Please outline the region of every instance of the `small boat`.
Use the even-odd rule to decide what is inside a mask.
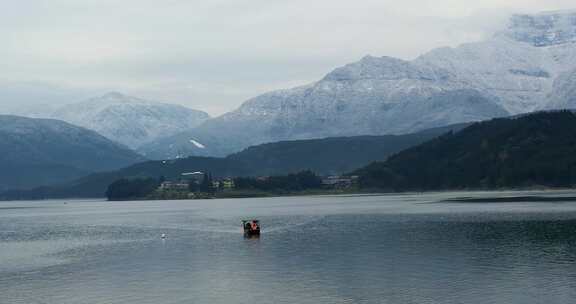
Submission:
[[[260,234],[260,225],[258,220],[242,220],[242,224],[245,236],[259,236]]]

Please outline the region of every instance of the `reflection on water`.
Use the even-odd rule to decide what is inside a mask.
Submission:
[[[457,197],[481,198],[495,195],[486,193],[437,193],[425,195],[322,197],[160,202],[72,202],[66,205],[59,201],[2,203],[0,213],[0,303],[358,303],[572,303],[576,298],[576,203],[554,199],[543,202],[470,203],[442,202]],[[244,238],[240,222],[247,217],[258,217],[262,226],[262,237]],[[499,197],[536,195],[532,193],[499,193]],[[559,197],[570,193],[537,193],[537,196]]]

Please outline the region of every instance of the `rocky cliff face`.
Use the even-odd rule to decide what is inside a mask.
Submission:
[[[547,109],[576,109],[576,69],[566,72],[560,75],[554,82],[552,91],[547,98],[548,102],[544,107]]]
[[[440,48],[423,55],[414,61],[414,63],[446,69],[456,78],[484,93],[499,97],[500,105],[512,114],[524,113],[545,108],[547,103],[547,97],[553,89],[553,84],[556,79],[565,72],[576,68],[576,12],[554,12],[535,15],[516,15],[511,17],[509,24],[506,28],[496,33],[492,38],[482,42],[466,44],[455,48]]]
[[[536,47],[545,47],[563,44],[576,42],[576,11],[559,11],[557,12],[551,12],[534,15],[514,15],[511,19],[508,28],[500,33],[516,41],[528,43]]]

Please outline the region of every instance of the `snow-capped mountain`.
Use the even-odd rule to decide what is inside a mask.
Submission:
[[[235,152],[250,145],[281,140],[369,134],[400,134],[453,123],[479,120],[551,108],[564,107],[576,103],[570,97],[574,91],[574,72],[576,68],[576,11],[562,11],[528,15],[515,15],[510,18],[508,25],[484,41],[466,44],[453,48],[448,47],[435,49],[411,61],[406,61],[388,57],[366,57],[359,61],[336,69],[316,83],[292,89],[270,92],[247,101],[239,109],[210,120],[193,130],[143,146],[141,150],[150,157],[172,157],[185,154],[207,155]],[[202,149],[190,144],[190,139],[205,143]]]
[[[153,102],[129,96],[114,92],[82,102],[61,107],[52,113],[49,117],[61,120],[96,131],[108,138],[132,148],[137,148],[143,144],[193,128],[210,118],[207,113],[178,105]]]
[[[552,92],[555,79],[567,72],[576,68],[576,12],[556,12],[533,15],[514,15],[506,28],[498,32],[490,39],[481,42],[465,44],[456,48],[439,48],[417,58],[413,63],[420,65],[441,68],[449,72],[454,78],[464,82],[484,93],[499,97],[500,105],[512,114],[523,113],[545,108],[547,103],[547,96]]]
[[[239,109],[208,121],[195,129],[144,146],[138,151],[151,158],[170,158],[188,155],[212,155],[223,156],[255,144],[285,140],[376,134],[400,134],[455,123],[478,120],[507,115],[507,111],[499,105],[497,97],[482,94],[465,83],[453,78],[446,70],[429,66],[419,66],[407,61],[386,57],[379,58],[368,56],[357,62],[334,70],[317,83],[293,89],[276,91],[259,96],[244,103]],[[192,139],[203,144],[201,149],[188,142]]]

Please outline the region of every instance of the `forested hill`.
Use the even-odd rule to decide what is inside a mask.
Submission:
[[[114,142],[93,131],[53,119],[34,119],[8,115],[0,115],[0,190],[20,188],[29,188],[44,185],[52,185],[72,180],[90,173],[94,172],[118,169],[145,160],[144,158],[129,149]]]
[[[249,174],[262,176],[292,173],[308,169],[322,175],[342,174],[356,169],[378,160],[384,160],[390,155],[422,143],[450,131],[457,131],[470,124],[466,123],[425,130],[418,133],[403,135],[364,136],[340,137],[308,140],[286,141],[259,145],[247,148],[241,152],[231,155],[226,158],[249,169]]]
[[[355,172],[360,175],[360,185],[365,188],[374,188],[398,191],[408,191],[462,189],[488,189],[541,186],[550,187],[569,187],[576,184],[576,115],[568,110],[555,112],[541,112],[513,118],[499,119],[476,123],[456,133],[450,133],[418,146],[408,149],[388,158],[386,162],[377,162]]]
[[[432,129],[414,134],[393,136],[363,136],[280,142],[255,146],[225,158],[195,157],[173,160],[143,162],[115,171],[94,174],[78,179],[73,182],[57,187],[45,187],[22,191],[7,191],[0,194],[0,199],[31,199],[73,197],[103,197],[107,186],[117,179],[133,177],[151,177],[156,178],[163,176],[168,179],[178,179],[182,173],[198,171],[209,171],[216,177],[230,177],[279,175],[297,172],[308,169],[322,175],[333,174],[342,174],[378,160],[384,160],[387,156],[431,139],[451,130],[459,130],[468,124],[458,124],[447,127]]]

